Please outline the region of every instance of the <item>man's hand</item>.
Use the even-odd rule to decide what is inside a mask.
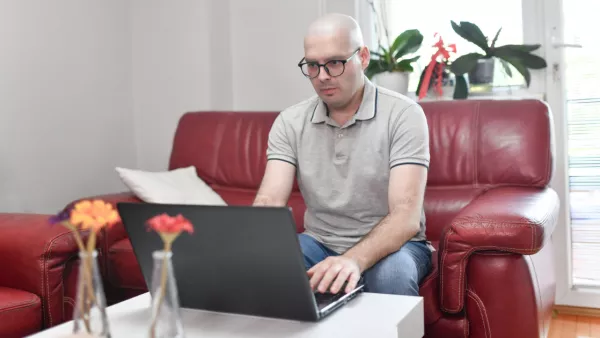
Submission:
[[[308,276],[311,278],[310,281],[311,288],[314,290],[318,288],[318,292],[323,293],[328,291],[332,293],[338,293],[346,281],[348,282],[344,291],[347,293],[353,290],[357,285],[361,275],[361,270],[359,264],[353,259],[341,256],[331,256],[317,264],[307,271]]]

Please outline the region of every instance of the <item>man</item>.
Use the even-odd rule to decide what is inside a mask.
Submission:
[[[286,206],[296,174],[306,206],[305,231],[299,237],[311,286],[316,292],[351,292],[363,275],[366,290],[370,292],[410,295],[418,295],[419,283],[431,268],[431,250],[426,241],[423,202],[429,162],[429,142],[427,122],[421,107],[402,95],[373,85],[364,74],[370,58],[369,49],[364,46],[361,30],[353,18],[339,14],[329,14],[318,19],[310,25],[304,40],[305,56],[299,64],[302,72],[311,82],[318,95],[286,109],[278,115],[269,134],[266,171],[253,205],[260,206]]]

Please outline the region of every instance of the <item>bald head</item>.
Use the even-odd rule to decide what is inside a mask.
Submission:
[[[305,45],[312,38],[317,37],[332,37],[336,39],[340,39],[350,49],[355,49],[361,47],[364,43],[361,29],[355,19],[347,15],[332,13],[320,17],[309,25],[304,41]]]
[[[370,59],[370,52],[364,45],[361,29],[356,20],[349,16],[341,14],[328,14],[319,18],[310,24],[304,39],[304,74],[308,75],[311,71],[315,74],[311,78],[311,82],[317,93],[332,111],[348,109],[356,111],[357,107],[349,106],[352,102],[360,104],[359,94],[364,85],[364,69],[368,66]]]

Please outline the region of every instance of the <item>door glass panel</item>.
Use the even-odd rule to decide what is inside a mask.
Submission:
[[[570,0],[563,2],[564,43],[582,44],[583,48],[565,48],[565,73],[566,115],[568,126],[568,143],[570,204],[573,278],[572,283],[577,286],[600,286],[600,57],[600,47],[596,31],[592,29],[597,21],[596,11],[590,10],[596,6],[596,0]]]

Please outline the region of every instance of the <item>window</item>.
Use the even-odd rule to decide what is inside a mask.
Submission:
[[[456,43],[457,47],[457,57],[471,52],[483,52],[476,46],[457,35],[452,28],[451,22],[469,21],[478,25],[491,42],[499,28],[503,28],[496,45],[515,43],[518,44],[523,43],[522,0],[506,0],[500,5],[496,2],[476,0],[456,0],[452,1],[432,0],[423,0],[419,2],[404,0],[380,0],[382,8],[385,12],[391,43],[398,34],[407,29],[418,29],[424,36],[423,44],[418,53],[421,57],[410,77],[409,92],[415,93],[419,81],[420,75],[430,61],[434,50],[432,46],[436,40],[434,33],[440,33],[446,44]],[[513,78],[507,76],[499,62],[496,62],[494,69],[494,87],[509,86],[523,86],[525,82],[521,75],[512,68]]]
[[[588,29],[597,19],[593,12],[589,10],[590,1],[580,0],[570,0],[564,6],[564,35],[568,41],[581,43],[584,48],[577,49],[565,48],[565,59],[566,115],[568,127],[568,150],[569,160],[568,167],[570,194],[571,237],[572,255],[572,283],[577,286],[600,286],[600,86],[600,60],[598,56],[600,48],[597,44],[597,37],[595,31]]]

